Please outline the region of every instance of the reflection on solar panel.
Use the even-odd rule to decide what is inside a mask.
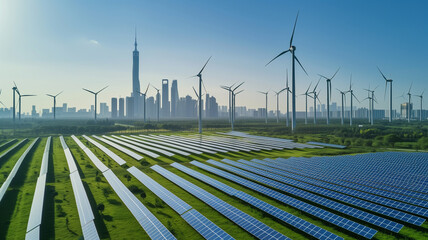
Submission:
[[[139,160],[143,159],[144,158],[140,155],[135,153],[113,142],[103,138],[97,137],[99,136],[91,135],[95,138],[109,145],[126,154],[129,156],[133,157],[134,159]]]
[[[322,146],[336,148],[342,149],[346,148],[346,146],[334,144],[323,143],[319,142],[307,142],[307,144],[317,145]]]
[[[102,172],[104,172],[108,170],[108,167],[103,164],[95,155],[95,154],[86,147],[78,138],[73,135],[72,134],[72,138],[85,153],[91,160],[98,169]]]
[[[195,209],[191,209],[191,210],[187,212],[182,215],[182,218],[187,222],[206,239],[225,239],[223,240],[233,239],[232,237],[200,213],[196,210]]]
[[[82,182],[79,174],[77,170],[77,167],[69,149],[63,137],[64,136],[60,136],[60,140],[70,169],[70,178],[75,199],[82,229],[82,232],[85,239],[99,239],[99,238],[94,222],[94,216]]]
[[[23,161],[31,150],[35,144],[39,139],[40,138],[36,138],[25,151],[18,160],[15,164],[13,168],[9,174],[5,181],[0,188],[0,203],[4,196],[10,184],[14,178],[20,167]]]
[[[375,212],[386,216],[420,226],[425,220],[416,216],[380,205],[353,197],[354,196],[374,202],[382,203],[381,199],[380,197],[360,192],[335,185],[315,180],[274,168],[276,164],[268,162],[256,160],[252,161],[260,163],[260,164],[239,160],[242,162],[255,167],[266,170],[266,171],[247,168],[244,165],[243,168],[248,170],[291,185],[329,197]],[[236,166],[241,167],[232,162],[224,161]],[[384,225],[383,220],[378,224]],[[391,227],[391,225],[387,223],[386,227]],[[365,218],[370,216],[365,215],[361,215]],[[350,195],[341,194],[340,192],[345,193]],[[282,175],[280,176],[273,173],[275,173]],[[262,166],[267,165],[269,166]]]
[[[168,143],[168,141],[157,141],[153,139],[140,136],[131,135],[132,137],[143,140],[147,143],[148,142],[152,144],[154,144],[162,146],[162,145],[166,146],[171,147],[170,149],[174,150],[176,153],[184,155],[187,154],[186,156],[190,155],[190,153],[195,154],[202,154],[202,152],[193,150],[193,149],[186,147],[182,147],[181,145]],[[182,153],[178,152],[181,151]]]
[[[105,153],[116,162],[120,165],[122,165],[126,163],[125,160],[124,160],[116,154],[107,148],[105,147],[101,144],[88,137],[84,135],[83,136],[84,138],[93,144],[97,147],[102,151]]]
[[[201,139],[196,140],[196,139],[187,138],[179,136],[173,136],[175,135],[166,136],[162,135],[160,136],[165,137],[176,140],[176,141],[180,141],[188,143],[192,143],[200,146],[206,148],[217,151],[222,152],[226,152],[230,151],[234,152],[238,152],[240,150],[230,148],[225,146],[221,146],[217,144],[210,144],[200,140]]]
[[[129,148],[136,151],[147,155],[154,158],[158,158],[160,155],[157,154],[146,150],[128,143],[127,143],[124,141],[103,135],[103,139],[104,138],[114,142]]]
[[[212,147],[214,146],[208,146],[204,145],[199,142],[192,141],[188,141],[185,139],[179,139],[173,136],[157,135],[150,135],[150,137],[156,138],[160,140],[168,140],[173,141],[173,143],[177,142],[178,143],[191,146],[197,149],[198,150],[209,153],[213,153],[222,152],[224,153],[229,151],[228,150],[217,148]]]
[[[129,137],[122,135],[121,136],[121,137],[141,143],[147,145],[158,148],[160,148],[173,153],[182,155],[187,156],[191,155],[190,154],[190,153],[174,148],[173,148],[167,146],[163,143],[156,143],[156,144],[146,140],[144,140],[141,138],[137,136],[133,135],[130,135],[133,137]]]
[[[22,140],[18,143],[16,144],[12,147],[7,150],[2,154],[0,156],[0,161],[8,154],[19,147],[23,145],[28,139],[24,139]]]
[[[103,174],[106,179],[109,183],[113,189],[122,201],[130,211],[152,240],[153,239],[176,239],[161,222],[140,202],[130,191],[117,177],[111,170],[106,170]]]
[[[126,139],[126,138],[113,135],[111,136],[120,140],[131,144],[142,148],[145,149],[149,149],[149,150],[157,152],[165,155],[169,157],[171,157],[175,155],[174,153],[164,150],[157,148],[152,147],[146,144],[139,143],[133,139],[132,140]],[[147,150],[146,150],[146,152],[151,152]],[[151,154],[153,154],[152,152]]]
[[[276,191],[230,173],[225,172],[218,169],[207,166],[198,162],[192,161],[193,164],[221,176],[238,183],[251,189],[264,194],[307,213],[324,220],[330,223],[345,229],[363,237],[370,239],[375,235],[377,231],[370,228],[329,212],[317,207],[296,199],[280,193]],[[257,179],[257,181],[262,182],[267,185],[277,187],[270,181],[266,181],[258,177],[258,176],[228,165],[212,160],[206,161],[227,170],[241,175],[253,180]]]
[[[39,231],[42,220],[43,205],[44,199],[45,188],[48,163],[49,153],[51,142],[51,137],[48,137],[45,148],[42,160],[42,164],[40,174],[37,180],[36,186],[31,208],[27,226],[27,230],[26,239],[40,239]],[[36,227],[38,230],[33,231]]]
[[[127,170],[142,183],[166,203],[185,219],[188,223],[204,237],[207,239],[234,239],[216,225],[206,218],[196,210],[179,198],[135,167],[132,167]]]
[[[158,165],[151,166],[151,168],[160,174],[185,190],[210,206],[240,226],[251,234],[260,239],[290,239],[278,232],[256,219],[243,212],[197,186],[178,176],[163,168]]]
[[[202,181],[232,196],[234,196],[275,217],[308,234],[318,239],[343,239],[323,229],[304,220],[286,212],[280,209],[241,191],[235,189],[223,183],[209,177],[203,174],[191,169],[177,163],[173,163],[172,166]]]
[[[219,137],[211,136],[188,135],[187,135],[185,137],[199,139],[206,142],[211,143],[215,143],[220,145],[223,146],[231,147],[241,151],[258,151],[262,149],[268,150],[272,150],[272,148],[268,148],[260,145],[255,145],[255,144],[238,141],[237,139],[232,139]]]
[[[154,137],[155,136],[140,135],[139,137],[152,142],[159,143],[169,144],[169,146],[174,146],[179,149],[186,150],[194,154],[203,154],[204,152],[209,153],[217,153],[212,151],[206,150],[202,150],[204,149],[197,148],[188,144],[184,144],[180,142],[176,141],[172,141],[167,139],[162,139]]]
[[[382,214],[388,213],[389,210],[393,211],[395,210],[390,209],[358,199],[314,186],[291,179],[283,177],[274,173],[276,171],[267,167],[247,161],[239,160],[240,163],[226,159],[222,161],[232,165],[260,175],[291,185],[291,186],[275,182],[272,182],[279,190],[286,191],[294,195],[308,200],[331,209],[370,223],[394,232],[399,232],[403,226],[403,225],[389,220],[360,210],[325,198],[306,191],[314,192],[341,201],[367,209],[378,212]],[[390,214],[392,218],[397,215]],[[244,163],[249,165],[242,164]]]

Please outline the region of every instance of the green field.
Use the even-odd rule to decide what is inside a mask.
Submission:
[[[260,151],[193,155],[186,157],[177,155],[170,157],[162,156],[156,159],[145,156],[143,160],[138,161],[99,141],[97,141],[124,159],[127,163],[121,166],[81,136],[79,138],[134,194],[178,239],[201,239],[203,238],[172,209],[130,174],[125,169],[135,166],[182,199],[236,239],[253,239],[254,237],[213,209],[195,197],[152,170],[150,166],[157,164],[212,193],[223,200],[265,223],[274,229],[293,239],[305,239],[309,236],[236,198],[228,195],[170,166],[170,163],[177,162],[238,189],[323,228],[346,239],[358,239],[359,237],[320,220],[308,214],[218,176],[209,173],[188,163],[192,160],[205,161],[209,159],[220,160],[226,158],[233,160],[244,159],[248,160],[268,158],[348,154],[381,151],[389,151],[391,147],[401,146],[358,146],[354,144],[346,149],[307,149]],[[64,135],[77,165],[95,216],[95,223],[100,237],[104,239],[147,239],[147,235],[113,190],[100,172],[69,135]],[[53,137],[50,154],[42,226],[42,239],[76,239],[81,237],[82,233],[75,200],[69,176],[69,171],[65,156],[58,137]],[[0,221],[0,239],[24,239],[30,210],[43,153],[47,138],[44,133],[23,163],[0,205],[1,216]],[[406,224],[399,234],[390,233],[373,226],[369,226],[379,231],[374,239],[428,239],[428,225],[426,221],[421,227],[417,228]],[[23,145],[0,160],[0,185],[4,182],[17,160],[35,138],[31,137]],[[326,136],[321,132],[312,134],[282,135],[302,142],[313,140],[322,141]],[[258,134],[265,131],[269,135],[279,135],[280,132],[271,133],[276,126],[254,128],[248,132]],[[188,134],[191,130],[173,131],[159,129],[148,132],[161,132],[165,134]],[[131,133],[149,131],[140,129],[130,129],[122,131]],[[0,155],[12,146],[7,146],[0,150]],[[4,137],[0,145],[13,138]],[[208,135],[219,130],[213,127]],[[348,217],[357,222],[367,225],[367,223]],[[98,210],[101,205],[105,205],[103,211]],[[16,143],[23,138],[18,135]],[[242,130],[250,126],[241,126]]]

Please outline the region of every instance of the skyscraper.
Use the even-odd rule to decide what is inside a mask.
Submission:
[[[161,116],[165,118],[169,118],[170,116],[170,111],[169,92],[169,83],[168,79],[162,79],[162,114]]]
[[[134,118],[135,116],[134,112],[135,108],[134,109],[135,105],[134,102],[135,98],[131,97],[126,97],[126,114],[127,118]]]
[[[119,118],[124,118],[124,98],[119,98]]]
[[[177,115],[177,110],[179,98],[178,89],[178,84],[177,80],[173,80],[172,82],[171,89],[171,117],[176,117]]]
[[[133,53],[133,58],[132,79],[132,90],[131,97],[133,97],[134,98],[133,103],[133,112],[135,117],[138,117],[142,111],[139,106],[140,106],[140,91],[139,70],[139,52],[137,49],[137,41],[136,32],[135,34],[135,40],[134,45],[135,47]]]
[[[117,98],[112,98],[111,101],[111,117],[113,118],[117,118]]]

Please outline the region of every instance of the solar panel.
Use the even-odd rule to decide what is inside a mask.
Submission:
[[[126,138],[113,135],[111,136],[113,137],[120,140],[131,144],[142,148],[144,149],[148,149],[153,151],[156,152],[163,154],[169,157],[171,157],[175,155],[175,154],[169,151],[164,150],[157,148],[152,147],[146,144],[139,143],[133,139],[132,140],[126,139]],[[147,150],[145,150],[148,152],[151,152]]]
[[[104,172],[108,170],[109,168],[96,157],[94,153],[87,148],[78,138],[73,135],[71,136],[73,139],[85,153],[90,159],[97,168],[102,172]]]
[[[2,154],[0,156],[0,160],[5,157],[5,156],[11,152],[24,144],[28,139],[23,139],[12,147],[8,149]]]
[[[144,139],[149,140],[156,143],[166,143],[171,145],[169,146],[175,146],[180,149],[184,150],[186,149],[190,152],[194,154],[198,154],[209,153],[215,154],[216,152],[199,148],[197,147],[192,146],[189,144],[184,144],[180,142],[166,139],[157,138],[153,136],[144,135],[140,135],[140,137]]]
[[[399,232],[403,226],[403,225],[375,215],[360,210],[322,197],[311,193],[312,192],[354,205],[392,217],[396,215],[388,214],[388,211],[395,211],[390,209],[358,199],[332,191],[301,182],[275,174],[279,172],[273,169],[257,164],[243,160],[239,160],[240,163],[229,160],[224,160],[222,161],[232,165],[263,176],[288,184],[289,185],[282,185],[279,183],[275,183],[281,190],[286,191],[294,195],[308,200],[334,210],[381,227],[394,232]],[[242,164],[244,163],[249,165]]]
[[[153,158],[157,158],[161,156],[157,154],[146,150],[128,143],[124,141],[103,135],[103,138],[107,139],[114,142],[127,147],[136,151],[147,155]]]
[[[230,173],[227,173],[218,169],[213,168],[195,161],[190,162],[202,168],[240,184],[258,192],[262,193],[286,204],[294,207],[309,214],[324,220],[330,223],[364,237],[370,239],[378,232],[375,230],[350,220],[334,214],[312,205],[280,193],[276,191],[253,182],[242,178]],[[261,180],[257,178],[250,173],[245,173],[246,171],[212,160],[206,161],[227,170],[241,175],[253,180],[262,181],[267,185],[272,186],[272,182]]]
[[[231,151],[234,152],[238,152],[239,150],[232,148],[227,147],[225,146],[221,146],[218,144],[210,144],[199,139],[198,140],[196,139],[186,138],[184,137],[171,135],[167,136],[161,135],[161,136],[170,138],[174,139],[178,141],[188,142],[196,144],[205,147],[203,148],[208,148],[216,151],[223,152],[227,152]]]
[[[310,144],[322,146],[329,147],[342,149],[346,148],[346,146],[334,144],[323,143],[319,142],[314,142],[310,141],[312,142],[307,142],[307,144]]]
[[[199,139],[198,138],[202,139],[202,140],[210,143],[211,142],[219,144],[223,146],[226,146],[238,149],[244,151],[258,151],[262,149],[268,150],[272,150],[272,148],[269,148],[258,145],[258,146],[251,143],[241,142],[236,139],[220,138],[222,137],[209,136],[187,135],[186,137]]]
[[[387,216],[403,221],[420,226],[425,220],[410,214],[386,207],[379,205],[388,202],[394,202],[391,200],[369,194],[346,188],[332,184],[312,179],[273,168],[276,164],[257,160],[253,160],[253,161],[261,164],[258,164],[240,160],[240,161],[252,166],[272,172],[282,175],[268,174],[267,176],[273,179],[305,189],[329,197],[378,213]],[[375,203],[365,201],[366,199]],[[273,167],[262,166],[267,165]],[[340,193],[346,193],[347,195]]]
[[[275,217],[308,234],[316,238],[321,239],[343,239],[317,226],[306,221],[269,204],[250,195],[241,191],[235,189],[223,183],[209,177],[203,174],[177,163],[173,163],[172,166],[214,187],[232,196],[234,196]]]
[[[38,226],[40,226],[42,221],[43,204],[44,200],[45,188],[46,178],[46,174],[42,174],[44,175],[38,177],[32,203],[26,231],[29,232]]]
[[[197,140],[209,145],[217,146],[226,147],[232,151],[242,151],[249,152],[252,150],[247,148],[235,145],[234,145],[224,142],[209,140],[202,136],[198,136],[187,135],[185,138]]]
[[[79,174],[76,170],[75,172],[71,173],[70,176],[72,186],[76,202],[78,212],[80,221],[82,227],[86,225],[88,223],[94,220],[94,217],[91,206],[88,199],[83,185]]]
[[[163,168],[158,165],[151,166],[151,168],[163,176],[182,188],[201,200],[238,225],[247,231],[251,234],[261,239],[290,239],[274,230],[265,224],[227,203],[197,186]]]
[[[103,138],[97,137],[99,136],[91,135],[95,138],[109,145],[126,154],[129,156],[133,157],[134,159],[139,160],[143,159],[143,156],[140,155],[121,146],[113,142]]]
[[[27,148],[15,164],[8,176],[0,188],[0,203],[10,184],[14,178],[20,167],[23,161],[31,150],[35,144],[39,139],[40,138],[36,138]]]
[[[185,139],[179,139],[172,136],[156,135],[150,135],[149,137],[155,138],[161,140],[168,140],[173,142],[174,143],[178,143],[185,146],[190,146],[197,150],[202,151],[208,153],[212,153],[214,154],[218,152],[224,152],[222,153],[228,152],[227,150],[215,148],[213,147],[203,145],[199,143],[197,143],[193,141],[188,141]]]
[[[77,171],[77,167],[73,157],[70,150],[67,145],[63,137],[64,136],[60,136],[60,141],[62,145],[67,162],[69,168],[69,172],[72,173],[76,171]]]
[[[228,240],[232,240],[233,238],[223,230],[216,225],[196,210],[195,209],[191,209],[191,210],[187,212],[182,215],[182,218],[187,222],[198,232],[206,239],[216,239],[221,240],[219,239]]]
[[[36,240],[40,239],[40,226],[37,226],[37,227],[26,233],[25,240]]]
[[[151,239],[176,239],[163,224],[143,205],[117,177],[111,170],[106,170],[103,174],[106,179],[119,197],[136,219],[146,232]]]
[[[116,162],[120,165],[122,165],[126,163],[126,161],[124,160],[116,154],[107,148],[105,147],[101,144],[88,137],[85,135],[83,135],[84,138],[93,144],[106,154]]]
[[[176,149],[181,150],[184,152],[186,152],[194,154],[202,154],[202,152],[198,151],[188,147],[182,147],[181,145],[174,143],[176,144],[173,144],[168,141],[158,141],[154,139],[143,136],[142,135],[138,136],[131,135],[131,136],[139,139],[143,139],[144,141],[149,142],[153,144],[158,144],[171,147]],[[190,155],[189,153],[188,155]]]
[[[11,143],[12,145],[14,141],[15,143],[16,139],[13,139],[9,141],[1,145],[0,144],[0,149],[2,149],[11,145]]]
[[[44,153],[42,159],[41,169],[39,175],[40,176],[44,174],[47,174],[48,168],[48,163],[50,148],[51,143],[51,139],[50,135],[47,139],[46,145],[45,146]]]
[[[154,147],[160,148],[173,153],[182,155],[187,156],[191,155],[189,154],[191,153],[174,148],[172,148],[167,146],[163,143],[153,143],[150,141],[144,140],[141,138],[132,134],[131,137],[126,137],[128,136],[120,135],[124,138],[131,140],[147,145]]]

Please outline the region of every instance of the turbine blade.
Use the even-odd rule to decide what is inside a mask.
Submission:
[[[385,80],[386,81],[388,81],[384,74],[382,72],[379,67],[377,67],[382,76]]]
[[[384,101],[386,98],[387,84],[389,82],[385,81],[385,86],[384,97]]]
[[[186,79],[188,79],[196,77],[199,77],[196,75],[192,76],[191,76]]]
[[[320,74],[317,75],[328,80],[328,78]]]
[[[82,87],[83,90],[93,94],[97,94],[96,93],[90,90],[83,88]]]
[[[413,84],[413,82],[412,82],[409,89],[408,93],[409,95]]]
[[[315,86],[313,90],[314,93],[315,91],[316,90],[321,79],[322,78],[320,78]]]
[[[303,70],[308,77],[308,74],[305,69],[300,62],[296,56],[295,57],[295,58],[298,63]]]
[[[147,87],[144,94],[146,96],[148,90],[150,86],[150,82],[147,86]]]
[[[312,84],[312,82],[311,82],[306,91],[307,94]]]
[[[55,96],[48,94],[45,95],[52,97],[56,97]]]
[[[339,67],[332,77],[329,79],[332,80],[334,78],[340,69],[340,67]]]
[[[276,59],[282,55],[290,51],[291,50],[287,50],[280,53],[280,54],[275,57],[264,66],[267,66],[268,65]]]
[[[207,64],[210,60],[212,56],[210,56],[203,67],[198,74],[199,75],[202,73]]]
[[[291,48],[292,44],[294,36],[296,26],[299,14],[299,12],[298,12],[296,17],[293,29],[292,35],[290,41],[290,46]]]
[[[62,91],[56,95],[55,96],[55,97],[61,94],[63,91]]]
[[[205,86],[204,81],[200,81],[202,82],[202,85],[204,89],[205,93],[207,93],[206,87]]]
[[[286,69],[286,87],[288,90],[288,69]]]
[[[197,92],[193,86],[192,88],[194,91],[197,97],[199,98],[199,96]]]
[[[5,104],[1,101],[0,100],[0,104],[4,106],[6,108]]]
[[[243,82],[241,83],[232,90],[233,91],[234,91],[246,82]]]
[[[353,92],[351,98],[352,96],[355,97],[356,100],[360,103],[360,102],[354,93]]]
[[[241,90],[234,94],[236,95],[244,91],[244,90],[245,89]]]
[[[109,86],[107,86],[103,88],[96,93],[97,95],[99,93],[108,87]]]

